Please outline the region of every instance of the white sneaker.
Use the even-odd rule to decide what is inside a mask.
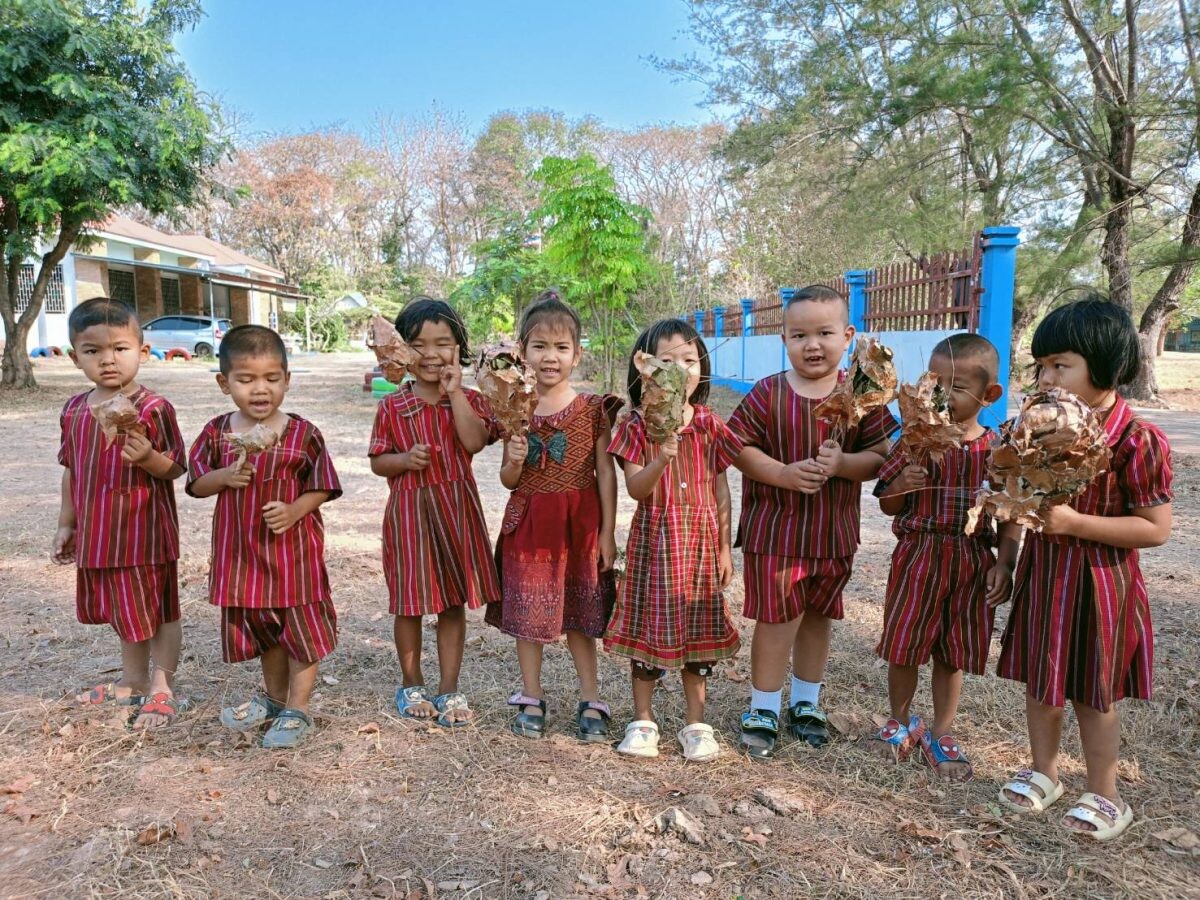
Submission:
[[[720,747],[716,739],[712,726],[704,723],[695,723],[687,726],[679,732],[678,737],[686,761],[698,762],[710,760],[716,757],[720,751]]]
[[[659,756],[659,729],[656,723],[650,720],[635,720],[626,727],[624,737],[617,749],[619,753],[633,757],[650,758]]]

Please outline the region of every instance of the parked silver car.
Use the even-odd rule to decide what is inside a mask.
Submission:
[[[165,352],[175,348],[182,348],[196,356],[213,356],[219,349],[221,339],[233,326],[231,320],[214,318],[208,316],[172,315],[155,318],[143,326],[144,339],[151,347]]]

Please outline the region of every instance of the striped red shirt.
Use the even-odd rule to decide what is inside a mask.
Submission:
[[[987,460],[994,431],[986,428],[982,435],[960,447],[947,450],[941,461],[931,460],[926,469],[928,474],[925,489],[904,494],[904,508],[893,519],[893,532],[898,536],[911,533],[932,533],[963,537],[968,513],[985,479]],[[898,445],[892,449],[878,474],[874,494],[878,497],[909,463],[909,459]],[[994,530],[990,515],[980,519],[980,528],[974,535],[990,546],[994,541]]]
[[[831,477],[819,491],[812,495],[768,485],[743,476],[743,497],[737,544],[747,552],[788,557],[838,558],[852,556],[858,547],[861,482]],[[785,372],[758,381],[729,419],[729,427],[745,446],[755,446],[771,458],[787,464],[815,457],[823,440],[829,437],[831,426],[815,417],[814,410],[821,400],[802,397],[791,388]],[[848,430],[841,446],[845,452],[858,452],[878,444],[894,432],[898,424],[886,406],[867,414],[858,425]]]
[[[324,527],[319,509],[304,517],[283,534],[273,534],[263,517],[262,506],[272,501],[294,502],[304,492],[324,491],[333,499],[341,495],[340,483],[318,428],[296,414],[290,414],[288,423],[276,446],[249,458],[256,470],[250,485],[241,489],[225,489],[218,493],[213,519],[209,585],[210,601],[215,605],[254,608],[287,608],[331,599],[324,557]],[[192,446],[189,457],[188,493],[196,480],[211,471],[233,465],[236,450],[224,440],[233,412],[211,419]]]
[[[76,564],[82,568],[108,568],[161,564],[179,559],[179,536],[173,482],[150,475],[139,465],[126,463],[121,456],[125,438],[119,436],[109,447],[87,403],[90,391],[71,397],[60,415],[61,441],[57,461],[71,471],[71,495],[76,515]],[[162,397],[141,386],[129,398],[137,408],[152,448],[181,466],[185,465],[184,446],[172,405]]]

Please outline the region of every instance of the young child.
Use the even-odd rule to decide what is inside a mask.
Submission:
[[[1153,644],[1150,608],[1136,550],[1164,544],[1171,530],[1172,474],[1168,441],[1156,427],[1136,417],[1116,389],[1132,380],[1139,368],[1142,347],[1128,312],[1095,295],[1052,311],[1037,328],[1032,344],[1040,389],[1063,388],[1079,396],[1102,416],[1112,456],[1109,469],[1069,503],[1047,509],[1043,531],[1027,533],[1016,571],[1013,605],[1003,639],[998,674],[1027,683],[1026,707],[1033,768],[1020,770],[1000,792],[1001,803],[1020,812],[1042,812],[1063,795],[1057,767],[1065,701],[1070,700],[1076,714],[1087,772],[1088,790],[1063,818],[1065,827],[1102,841],[1119,837],[1133,819],[1132,808],[1120,798],[1117,781],[1121,723],[1114,704],[1123,697],[1147,699],[1151,696]]]
[[[219,350],[218,384],[237,409],[210,420],[190,448],[188,494],[200,498],[218,495],[213,520],[209,586],[210,602],[221,607],[223,658],[230,663],[260,658],[265,689],[243,703],[223,710],[219,720],[227,727],[245,733],[269,723],[261,744],[267,748],[293,748],[302,742],[313,726],[309,705],[320,661],[336,647],[336,617],[324,560],[324,530],[319,505],[341,495],[340,483],[318,428],[304,418],[280,410],[290,384],[286,348],[277,333],[260,325],[241,325],[228,331]],[[245,432],[261,424],[278,435],[277,444],[240,462],[226,435]]]
[[[791,369],[757,382],[736,410],[728,425],[745,446],[735,464],[745,474],[739,539],[745,553],[745,616],[756,620],[751,651],[752,691],[750,710],[742,716],[741,746],[753,759],[771,758],[777,743],[782,691],[789,651],[793,662],[788,730],[796,738],[818,747],[828,740],[827,718],[819,705],[819,693],[829,652],[832,621],[843,617],[842,594],[858,544],[861,482],[874,478],[888,449],[887,438],[898,425],[886,407],[870,412],[836,444],[830,438],[830,426],[816,418],[814,410],[844,376],[838,366],[854,335],[845,298],[830,288],[814,285],[797,291],[785,305],[782,337]]]
[[[650,442],[638,408],[642,398],[642,380],[631,358],[628,377],[629,397],[634,410],[618,427],[608,451],[622,463],[627,492],[638,504],[629,533],[626,571],[605,640],[605,649],[630,658],[635,717],[626,730],[617,752],[636,757],[658,756],[659,730],[652,711],[653,689],[666,668],[682,669],[687,723],[677,736],[686,761],[705,761],[715,758],[720,751],[712,727],[704,722],[706,681],[717,661],[735,655],[740,641],[721,594],[732,578],[730,495],[725,471],[741,451],[741,444],[718,416],[706,407],[710,383],[710,362],[705,343],[692,326],[676,318],[655,322],[640,335],[633,350],[654,354],[660,361],[680,364],[688,371],[683,426],[662,445]]]
[[[888,684],[891,717],[870,742],[885,762],[902,761],[919,745],[930,767],[943,779],[963,782],[972,776],[971,760],[951,733],[962,687],[964,670],[979,675],[985,670],[994,621],[994,606],[1007,599],[1018,543],[1009,537],[1000,542],[998,559],[991,550],[995,536],[990,520],[982,522],[973,536],[965,535],[966,516],[985,477],[985,465],[993,432],[979,422],[980,412],[1003,394],[997,379],[999,360],[995,346],[979,335],[965,333],[948,336],[934,347],[928,364],[947,395],[950,419],[966,429],[961,447],[947,450],[941,460],[918,466],[895,447],[879,472],[875,493],[885,514],[895,516],[892,529],[898,537],[888,581],[882,633],[876,652],[889,663]],[[910,713],[920,666],[932,658],[933,725]]]
[[[581,359],[581,324],[577,313],[552,290],[543,293],[522,315],[518,336],[527,364],[536,372],[538,401],[528,437],[517,435],[506,440],[500,477],[504,486],[512,491],[506,509],[496,554],[501,576],[503,602],[488,605],[486,620],[516,638],[523,687],[507,701],[520,709],[509,727],[518,736],[537,738],[544,736],[546,707],[541,679],[544,646],[565,634],[579,680],[581,698],[576,710],[577,737],[585,741],[607,741],[610,711],[598,693],[596,639],[603,636],[614,593],[616,470],[607,452],[613,416],[622,404],[615,396],[576,392],[569,377]]]
[[[421,357],[410,370],[411,378],[378,404],[368,452],[372,472],[387,478],[390,491],[383,522],[383,564],[403,681],[394,698],[400,715],[421,719],[435,718],[444,727],[467,725],[474,716],[466,697],[457,688],[467,632],[465,610],[498,599],[500,592],[487,529],[471,465],[472,456],[496,439],[490,407],[479,392],[463,390],[461,366],[470,360],[465,324],[451,306],[443,301],[417,296],[404,307],[394,324],[402,337]],[[436,615],[440,684],[434,696],[425,685],[421,664],[423,615]]]
[[[184,447],[171,403],[136,382],[140,364],[150,357],[137,318],[126,305],[105,297],[79,303],[69,316],[70,358],[95,387],[70,399],[61,411],[58,461],[64,467],[60,513],[51,555],[57,563],[77,565],[76,614],[82,624],[110,624],[121,641],[122,675],[118,682],[99,685],[75,697],[80,705],[113,704],[138,707],[134,728],[155,728],[171,723],[182,707],[172,691],[182,638],[177,579],[179,540],[173,481],[184,472]],[[91,409],[123,393],[137,409],[139,429],[130,430],[108,443]]]

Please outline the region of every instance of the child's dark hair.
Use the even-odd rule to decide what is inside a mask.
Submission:
[[[570,332],[576,346],[580,345],[582,328],[580,318],[576,311],[563,301],[557,289],[551,288],[539,295],[535,300],[522,314],[518,330],[518,342],[524,346],[532,330],[539,325],[556,325],[564,328]]]
[[[931,351],[930,358],[940,356],[954,363],[968,363],[978,366],[990,385],[997,380],[999,369],[999,355],[994,345],[986,338],[980,335],[971,333],[957,333],[942,339]]]
[[[678,344],[694,343],[697,347],[700,367],[700,378],[697,387],[687,401],[694,406],[707,403],[710,391],[711,373],[711,363],[705,342],[695,328],[684,320],[675,318],[659,320],[641,332],[631,354],[627,379],[628,392],[632,407],[636,408],[641,404],[642,386],[641,375],[634,363],[634,355],[640,351],[656,356],[659,343],[664,339],[678,338]]]
[[[1066,352],[1075,352],[1086,359],[1090,381],[1098,390],[1112,390],[1132,382],[1140,369],[1143,352],[1138,334],[1129,313],[1099,292],[1089,292],[1085,298],[1057,308],[1050,312],[1036,328],[1032,341],[1032,354],[1035,359]]]
[[[142,337],[142,330],[136,313],[127,305],[117,300],[105,297],[98,297],[82,302],[73,309],[68,318],[68,328],[69,338],[73,342],[79,333],[97,325],[106,325],[119,328],[132,327],[136,332],[140,341]]]
[[[233,367],[234,360],[243,357],[276,357],[285,372],[289,369],[286,348],[279,334],[266,326],[247,324],[237,326],[228,331],[222,339],[218,354],[220,372],[227,376]]]
[[[849,307],[847,298],[833,288],[819,284],[813,284],[798,289],[790,296],[784,305],[785,310],[795,304],[802,302],[835,302],[840,304],[844,307],[848,320],[849,316]]]
[[[444,300],[418,295],[410,300],[400,312],[395,321],[395,326],[401,337],[408,343],[415,341],[425,322],[445,322],[449,327],[459,347],[460,365],[469,365],[472,360],[469,348],[467,329],[462,319],[455,309]]]

